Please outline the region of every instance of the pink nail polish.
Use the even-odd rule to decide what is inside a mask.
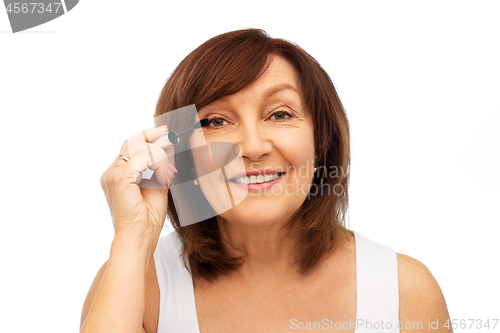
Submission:
[[[172,178],[173,174],[173,172],[169,169],[171,168],[167,168],[166,170],[167,176],[168,178]]]

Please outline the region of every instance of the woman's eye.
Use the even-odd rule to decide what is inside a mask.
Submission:
[[[288,112],[284,111],[278,111],[274,113],[273,113],[270,118],[275,121],[278,122],[284,121],[293,116],[292,115],[292,114]],[[228,121],[227,121],[222,118],[212,118],[209,127],[214,128],[220,128],[225,126],[229,124]]]
[[[214,118],[211,120],[210,127],[220,127],[224,126],[225,125],[223,124],[228,122],[221,118]]]
[[[275,117],[274,121],[275,120],[278,121],[282,121],[288,119],[286,118],[291,116],[291,114],[290,113],[283,111],[279,111],[275,113],[270,117]]]

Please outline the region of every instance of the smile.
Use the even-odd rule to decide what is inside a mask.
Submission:
[[[285,172],[278,172],[271,174],[264,174],[247,176],[243,176],[230,179],[229,181],[237,187],[245,190],[249,192],[258,192],[270,189],[281,181]]]
[[[284,173],[282,172],[276,172],[278,173],[271,174],[259,175],[245,176],[234,178],[230,180],[239,184],[260,184],[274,181],[281,177]]]

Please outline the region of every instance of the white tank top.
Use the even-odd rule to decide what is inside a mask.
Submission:
[[[356,272],[357,286],[356,333],[377,332],[388,332],[392,333],[401,332],[398,328],[399,316],[399,296],[397,259],[395,251],[391,248],[370,240],[354,231],[356,251]],[[182,245],[178,234],[174,231],[160,238],[154,256],[156,270],[160,293],[159,318],[157,333],[199,333],[192,277],[183,264],[180,256]],[[350,327],[355,327],[353,322]]]

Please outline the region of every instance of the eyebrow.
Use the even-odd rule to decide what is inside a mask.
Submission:
[[[299,93],[297,89],[292,85],[288,84],[279,84],[275,86],[268,89],[264,94],[264,98],[268,98],[280,91],[288,89],[295,91],[297,94]]]
[[[289,89],[294,91],[298,94],[299,94],[298,90],[293,85],[285,83],[281,84],[279,84],[274,86],[270,88],[264,92],[264,98],[266,99],[279,92],[280,91]],[[223,102],[227,102],[228,96],[224,96],[219,99],[219,100]]]

